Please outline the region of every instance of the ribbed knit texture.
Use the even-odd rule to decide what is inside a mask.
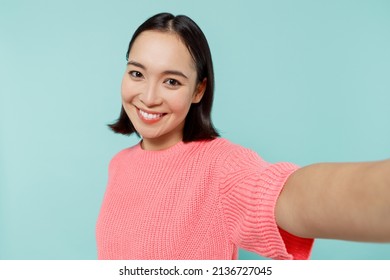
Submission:
[[[110,162],[108,184],[96,227],[98,259],[237,259],[239,247],[270,258],[279,259],[308,259],[313,243],[312,239],[299,238],[279,229],[276,225],[274,211],[277,198],[286,180],[298,167],[289,163],[270,164],[261,159],[255,152],[220,138],[211,141],[181,142],[166,150],[160,151],[144,151],[139,144],[118,153]]]

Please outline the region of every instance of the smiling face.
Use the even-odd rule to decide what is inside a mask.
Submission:
[[[201,99],[205,90],[206,80],[199,84],[197,82],[197,74],[193,60],[187,48],[175,33],[154,31],[145,31],[140,34],[135,41],[130,51],[127,68],[122,81],[122,102],[124,110],[137,131],[142,137],[142,147],[146,150],[160,150],[168,148],[182,140],[185,119],[192,103],[198,103]]]

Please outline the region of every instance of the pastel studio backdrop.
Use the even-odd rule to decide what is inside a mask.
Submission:
[[[216,94],[213,118],[222,135],[230,140],[255,150],[268,162],[289,161],[302,165],[325,161],[360,161],[390,158],[390,1],[380,1],[203,1],[44,1],[0,0],[0,234],[0,259],[96,259],[94,227],[106,185],[108,161],[116,152],[137,142],[137,138],[112,134],[105,125],[117,118],[120,107],[120,85],[125,66],[125,54],[130,37],[138,25],[151,15],[163,11],[189,15],[201,26],[211,45],[216,75]],[[317,239],[311,259],[390,259],[390,244],[377,244]],[[240,259],[261,258],[251,253],[240,251]]]

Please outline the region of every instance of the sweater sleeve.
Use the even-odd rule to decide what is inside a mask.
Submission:
[[[275,209],[276,201],[289,175],[299,168],[292,163],[283,163],[271,164],[266,162],[262,159],[254,152],[245,148],[239,147],[227,157],[222,167],[221,173],[220,184],[221,206],[223,210],[226,226],[231,242],[237,246],[244,249],[272,259],[308,259],[310,255],[314,240],[295,236],[285,231],[277,226],[275,218]]]

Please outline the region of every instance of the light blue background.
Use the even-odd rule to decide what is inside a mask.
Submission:
[[[96,259],[94,228],[106,183],[108,162],[116,152],[137,142],[137,138],[112,134],[105,125],[118,117],[120,106],[120,84],[125,65],[125,54],[129,40],[136,27],[153,14],[164,11],[189,15],[201,26],[209,41],[213,56],[216,75],[216,95],[213,116],[215,124],[224,137],[253,149],[269,162],[290,161],[302,165],[324,161],[358,161],[390,158],[390,1],[385,1],[181,1],[44,1],[0,0],[0,259]],[[312,255],[312,259],[390,259],[390,244],[367,244],[341,241],[317,240]],[[260,258],[242,250],[240,259]]]

